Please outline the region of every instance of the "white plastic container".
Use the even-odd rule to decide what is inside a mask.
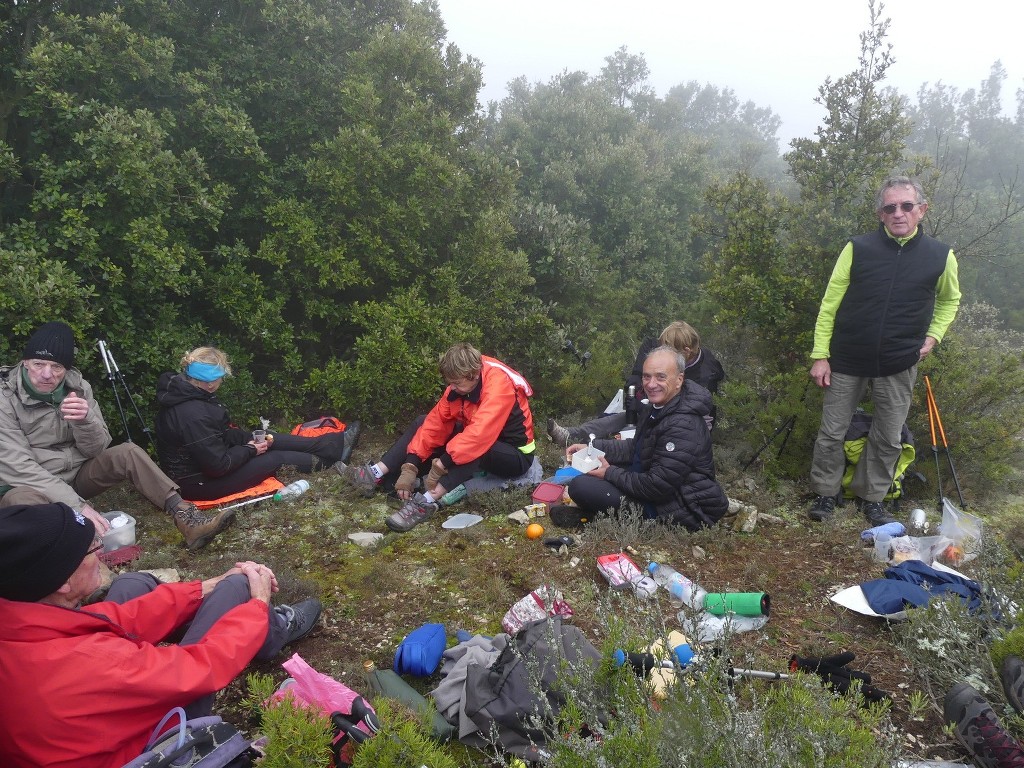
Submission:
[[[599,458],[605,455],[603,451],[588,445],[588,447],[578,451],[572,455],[571,466],[581,472],[585,473],[597,468],[600,466]]]
[[[136,541],[136,520],[132,516],[120,511],[105,512],[100,515],[111,524],[110,530],[102,537],[103,547],[103,552],[109,552],[127,546],[134,545]]]

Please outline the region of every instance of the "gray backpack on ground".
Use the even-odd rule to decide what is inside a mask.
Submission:
[[[543,748],[546,738],[542,725],[560,712],[565,700],[553,686],[564,664],[574,669],[586,664],[596,669],[601,655],[576,626],[563,624],[560,616],[529,623],[517,634],[489,667],[473,665],[468,668],[460,715],[469,718],[476,727],[474,733],[466,733],[466,724],[460,724],[460,741],[482,747],[493,744],[528,761],[540,762],[547,756]]]

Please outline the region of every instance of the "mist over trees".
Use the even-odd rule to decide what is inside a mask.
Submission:
[[[95,381],[102,372],[90,345],[107,338],[146,402],[156,377],[192,346],[214,344],[229,350],[238,375],[224,394],[237,416],[291,419],[325,409],[393,426],[437,394],[436,354],[454,341],[469,339],[523,370],[547,413],[590,412],[614,389],[637,341],[675,319],[687,318],[727,360],[731,378],[723,417],[735,436],[756,443],[784,413],[814,406],[801,399],[814,314],[835,256],[849,236],[876,226],[871,193],[893,171],[919,174],[930,192],[929,231],[955,246],[966,302],[983,301],[1000,311],[976,314],[981,339],[994,328],[1022,329],[1024,94],[1018,91],[1016,114],[1003,115],[1004,69],[996,62],[987,81],[963,94],[940,83],[923,85],[913,100],[884,86],[893,57],[881,8],[871,3],[859,59],[845,76],[822,73],[822,122],[814,137],[798,138],[780,155],[777,116],[720,86],[684,81],[659,98],[649,85],[646,61],[621,47],[598,73],[564,72],[544,83],[514,80],[502,102],[479,109],[480,65],[450,42],[436,4],[411,0],[169,3],[164,0],[20,0],[0,7],[0,341],[4,361],[15,361],[27,334],[41,322],[61,317],[77,328],[80,366]],[[592,352],[587,369],[566,347]]]

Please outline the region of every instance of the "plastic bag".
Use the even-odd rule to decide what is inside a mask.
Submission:
[[[352,714],[352,703],[361,695],[329,676],[319,672],[311,666],[297,653],[281,664],[291,677],[293,682],[289,685],[283,685],[271,696],[271,701],[281,701],[286,693],[290,693],[296,703],[307,707],[320,709],[329,718],[335,711],[347,715]],[[372,731],[361,719],[356,725],[368,734]]]
[[[544,618],[549,615],[556,616],[569,617],[573,616],[573,610],[564,600],[561,592],[556,590],[549,590],[547,586],[542,585],[514,604],[504,616],[502,622],[503,629],[510,635],[514,635],[528,623]]]
[[[981,550],[983,531],[983,521],[978,517],[958,509],[947,499],[943,499],[943,512],[940,533],[952,541],[951,548],[944,552],[944,560],[954,565],[960,565],[977,557]]]

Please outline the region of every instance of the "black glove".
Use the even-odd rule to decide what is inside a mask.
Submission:
[[[856,658],[852,651],[825,657],[800,657],[794,654],[790,660],[790,672],[800,671],[817,674],[822,680],[823,684],[840,694],[848,693],[854,680],[861,680],[861,691],[866,703],[876,703],[890,699],[891,695],[872,685],[871,676],[867,673],[847,668],[847,665]]]

